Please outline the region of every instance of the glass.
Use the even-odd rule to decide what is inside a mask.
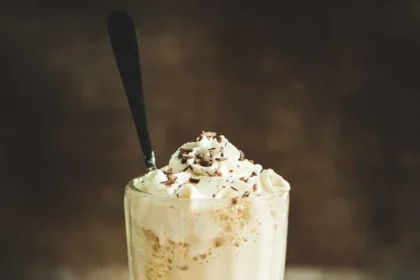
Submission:
[[[125,212],[130,280],[283,280],[285,263],[289,205],[289,192],[266,197],[254,197],[227,199],[195,199],[162,197],[142,192],[134,187],[136,179],[127,184],[125,195]]]

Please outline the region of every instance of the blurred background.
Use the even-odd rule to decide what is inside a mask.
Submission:
[[[36,279],[45,280],[126,279],[126,249],[123,214],[123,192],[126,181],[145,172],[141,153],[105,28],[107,11],[112,8],[127,8],[136,19],[152,140],[159,164],[164,165],[174,150],[185,142],[195,138],[202,130],[215,131],[225,135],[258,163],[274,168],[292,184],[288,256],[288,279],[316,280],[325,279],[420,279],[420,188],[420,109],[420,83],[418,79],[420,60],[420,1],[329,0],[265,1],[231,0],[196,1],[148,0],[139,1],[81,0],[30,1],[17,0],[3,4],[0,10],[0,126],[0,222],[0,280]]]

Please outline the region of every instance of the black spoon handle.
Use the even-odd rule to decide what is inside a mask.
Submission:
[[[146,165],[148,169],[156,168],[155,158],[150,139],[147,123],[141,73],[140,63],[135,28],[133,20],[127,12],[123,11],[112,11],[109,15],[107,25],[109,35],[112,47],[129,104],[136,128],[138,136],[143,152]]]

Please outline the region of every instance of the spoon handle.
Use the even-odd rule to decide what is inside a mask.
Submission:
[[[112,11],[109,15],[107,25],[109,35],[112,47],[119,71],[127,97],[136,128],[138,136],[144,156],[145,163],[148,169],[156,168],[156,162],[150,139],[147,123],[143,90],[139,55],[135,28],[133,20],[127,12],[123,11]]]

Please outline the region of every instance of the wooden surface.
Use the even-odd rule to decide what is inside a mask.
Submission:
[[[380,280],[379,278],[375,277],[371,274],[364,273],[358,270],[344,269],[322,269],[307,267],[293,267],[286,270],[285,280]],[[52,274],[50,277],[56,280],[128,280],[128,274],[126,268],[115,266],[117,267],[99,268],[93,269],[84,273],[79,273],[63,268],[53,272],[49,272]],[[39,270],[38,273],[33,280],[45,280],[46,275],[45,271]],[[381,280],[390,280],[390,278],[382,277]]]

